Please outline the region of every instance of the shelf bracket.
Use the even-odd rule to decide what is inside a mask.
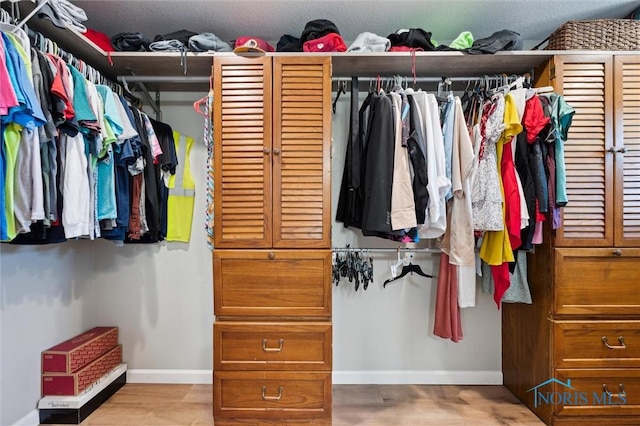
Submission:
[[[16,25],[16,28],[20,28],[28,22],[36,13],[48,3],[49,3],[49,0],[41,0],[41,2],[23,19]]]
[[[145,100],[153,110],[155,115],[156,120],[161,121],[162,119],[162,113],[160,105],[160,92],[158,91],[155,92],[155,101],[151,96],[148,89],[143,82],[139,81],[133,83],[137,84],[140,89]],[[128,87],[127,77],[123,76],[119,76],[118,79],[125,87]],[[135,76],[135,74],[132,75]]]

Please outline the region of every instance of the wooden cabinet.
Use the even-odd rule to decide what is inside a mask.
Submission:
[[[629,321],[564,320],[560,321],[554,321],[553,328],[555,367],[560,368],[605,368],[628,367],[640,367],[640,321]]]
[[[532,291],[533,305],[503,305],[503,369],[505,385],[548,424],[588,425],[593,424],[640,424],[640,346],[640,56],[623,54],[559,55],[539,73],[539,85],[553,84],[576,111],[565,147],[566,178],[569,202],[563,210],[563,227],[555,231],[545,230],[545,242],[529,258],[529,283]],[[559,401],[558,395],[569,396]],[[543,399],[537,399],[542,391]]]
[[[611,249],[595,248],[591,249],[583,248],[570,249],[566,248],[555,249],[554,256],[554,302],[553,311],[556,316],[573,315],[608,317],[616,317],[626,315],[640,315],[640,248]]]
[[[564,227],[556,233],[555,245],[559,246],[576,247],[640,247],[640,55],[581,55],[557,57],[555,61],[556,86],[576,111],[565,148],[565,160],[567,167],[567,189],[570,202],[563,210]]]
[[[214,415],[236,418],[260,418],[277,419],[283,423],[287,420],[298,419],[326,418],[331,416],[331,373],[281,372],[263,372],[223,371],[214,374],[213,401]]]
[[[214,275],[214,310],[218,316],[241,316],[254,317],[267,316],[318,317],[331,318],[331,252],[327,250],[215,250],[213,255]]]
[[[330,213],[331,67],[330,57],[240,56],[215,57],[213,71],[214,79],[215,195],[214,199],[215,249],[213,254],[214,300],[214,416],[217,421],[259,419],[284,423],[289,420],[329,420],[331,413],[331,378],[332,362]]]
[[[614,158],[615,169],[614,230],[615,245],[621,247],[640,247],[640,56],[616,56],[614,60],[614,101],[616,106],[615,115],[615,148],[616,154]]]
[[[214,332],[214,370],[316,370],[331,371],[332,365],[332,335],[331,324],[324,322],[301,322],[297,323],[285,322],[278,323],[260,322],[228,322],[215,323]]]
[[[214,80],[215,102],[214,106],[215,156],[215,248],[330,248],[331,203],[330,198],[331,183],[330,164],[331,114],[326,112],[331,100],[330,58],[324,57],[249,57],[238,56],[217,58],[214,62]]]

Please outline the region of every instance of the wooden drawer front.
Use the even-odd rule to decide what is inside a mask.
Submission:
[[[554,364],[556,368],[640,367],[640,321],[559,321],[554,324],[555,351],[554,358]]]
[[[331,416],[331,373],[258,372],[241,372],[215,371],[214,376],[214,387],[213,396],[214,416],[256,418],[318,418]]]
[[[216,322],[214,326],[214,370],[331,370],[332,362],[332,328],[331,323],[250,323]]]
[[[561,315],[640,315],[640,249],[623,249],[555,249],[555,266],[554,301],[555,313]]]
[[[555,414],[559,416],[640,416],[640,369],[557,369],[555,376],[557,380],[569,385],[571,389],[557,382],[537,389],[538,393],[538,404],[548,402],[540,398],[540,393],[548,398],[553,405]],[[553,388],[553,395],[548,394],[551,388]]]
[[[311,251],[263,250],[259,251],[243,250],[215,250],[213,254],[214,276],[214,314],[221,316],[306,316],[331,317],[331,250]]]

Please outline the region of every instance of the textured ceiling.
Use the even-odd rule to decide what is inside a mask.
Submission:
[[[352,42],[360,32],[368,31],[385,36],[401,28],[422,28],[433,33],[433,39],[442,42],[452,41],[461,31],[471,31],[475,38],[485,37],[498,30],[507,29],[519,32],[528,42],[525,47],[545,38],[555,29],[569,20],[624,17],[639,5],[638,0],[427,0],[372,1],[352,0],[279,0],[271,1],[249,0],[128,0],[73,0],[72,2],[85,10],[89,18],[88,26],[111,36],[120,32],[140,32],[151,38],[158,34],[164,34],[183,29],[199,32],[211,32],[228,42],[240,36],[260,37],[274,43],[285,33],[299,37],[306,22],[315,19],[328,19],[334,22],[347,43]]]

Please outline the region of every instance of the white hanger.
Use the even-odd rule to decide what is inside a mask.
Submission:
[[[4,9],[0,8],[0,22],[8,24],[11,24],[12,19],[10,14]]]

